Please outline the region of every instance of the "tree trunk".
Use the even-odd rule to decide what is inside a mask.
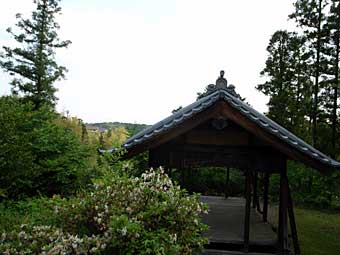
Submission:
[[[318,100],[319,86],[320,66],[320,61],[321,41],[321,31],[322,11],[322,1],[324,0],[319,0],[318,10],[318,14],[317,35],[317,43],[316,53],[315,74],[315,82],[314,89],[313,114],[312,138],[312,143],[314,147],[316,145],[317,131],[317,125],[318,105]]]
[[[333,105],[332,122],[332,156],[335,157],[336,153],[336,146],[337,134],[336,130],[337,122],[337,110],[338,106],[337,104],[338,96],[339,76],[339,52],[340,50],[339,39],[340,30],[339,32],[340,26],[340,16],[338,16],[337,23],[337,30],[335,36],[336,50],[335,55],[336,53],[335,60],[335,68],[334,91]]]

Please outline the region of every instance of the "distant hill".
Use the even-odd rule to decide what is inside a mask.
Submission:
[[[105,130],[114,129],[120,127],[125,127],[128,132],[130,137],[131,136],[132,136],[149,126],[149,125],[144,124],[130,123],[112,122],[102,122],[100,123],[86,123],[86,126],[89,127],[96,127],[100,130]]]

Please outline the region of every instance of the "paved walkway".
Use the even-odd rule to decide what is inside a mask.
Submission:
[[[243,240],[245,205],[245,199],[241,198],[229,198],[209,196],[202,196],[201,201],[209,205],[209,214],[203,216],[203,222],[209,225],[210,228],[206,234],[209,238],[210,243],[229,243],[242,244]],[[261,245],[275,245],[276,241],[276,235],[272,230],[270,225],[262,222],[260,215],[257,214],[253,208],[251,209],[250,226],[250,244],[255,243]],[[208,255],[219,254],[244,254],[242,253],[218,253],[211,250],[210,253],[203,253]]]

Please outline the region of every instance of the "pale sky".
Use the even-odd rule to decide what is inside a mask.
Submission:
[[[61,39],[70,39],[72,43],[69,48],[57,53],[58,61],[69,69],[66,79],[55,84],[58,89],[58,111],[67,111],[87,122],[106,122],[113,121],[152,124],[170,115],[172,110],[181,106],[185,106],[195,101],[197,92],[201,92],[209,83],[214,83],[221,69],[225,70],[227,81],[236,86],[236,91],[260,112],[265,112],[268,99],[255,89],[256,85],[264,81],[259,74],[263,68],[267,57],[266,48],[271,35],[277,30],[282,29],[292,30],[294,24],[286,18],[293,10],[293,0],[116,0],[65,0],[61,2],[62,14],[59,18]],[[13,40],[5,31],[8,26],[14,27],[16,13],[23,13],[27,17],[33,7],[33,0],[1,0],[0,9],[0,46],[9,45]],[[0,95],[10,94],[9,76],[0,70]]]

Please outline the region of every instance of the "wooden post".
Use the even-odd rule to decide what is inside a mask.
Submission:
[[[180,184],[183,188],[185,185],[185,178],[184,173],[185,175],[184,167],[185,169],[185,164],[183,160],[181,160],[180,167]]]
[[[170,151],[169,154],[168,166],[167,171],[168,176],[171,178],[172,169],[173,165],[173,159],[174,155],[173,157],[173,152]]]
[[[288,243],[288,219],[287,215],[288,201],[288,183],[287,174],[286,163],[285,166],[282,170],[281,168],[280,179],[280,196],[279,217],[278,238],[279,249],[279,253],[283,255],[285,255],[289,254]]]
[[[154,152],[151,150],[149,150],[148,153],[148,167],[151,168],[151,167],[155,167],[154,160]]]
[[[270,176],[268,172],[265,173],[264,181],[264,185],[263,202],[263,222],[267,222],[268,214],[268,196],[269,184],[269,180]]]
[[[244,224],[244,251],[247,252],[249,251],[249,239],[250,223],[251,195],[251,175],[250,170],[248,170],[245,172],[246,176],[245,180],[246,186],[245,184],[246,190],[245,192],[246,196],[245,217]]]
[[[230,177],[230,169],[231,168],[227,167],[227,171],[226,175],[227,174],[226,178],[225,191],[225,197],[228,198],[230,194],[229,195],[230,191],[229,193],[230,189],[229,187]]]
[[[168,173],[167,173],[170,179],[172,176],[172,168],[169,168],[168,171]]]
[[[186,185],[189,191],[192,191],[192,181],[193,171],[193,167],[190,165],[187,170],[186,181],[187,184]]]
[[[290,226],[293,242],[294,250],[294,254],[296,255],[300,255],[301,253],[298,240],[298,237],[296,225],[294,212],[293,207],[293,203],[289,186],[289,183],[288,186],[288,210]]]
[[[247,196],[247,173],[245,172],[243,172],[245,178],[244,179],[244,198],[248,197]]]
[[[253,178],[253,203],[252,207],[255,208],[256,208],[257,204],[258,195],[257,194],[257,180],[258,178],[257,171],[254,171]]]

